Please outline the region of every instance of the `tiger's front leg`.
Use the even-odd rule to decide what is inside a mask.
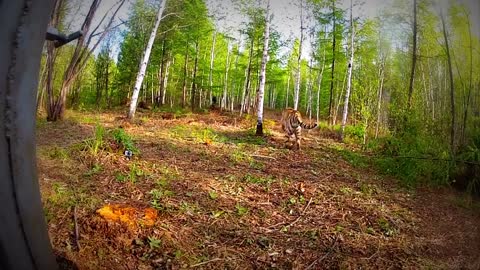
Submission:
[[[287,139],[284,144],[285,144],[285,147],[289,149],[290,148],[289,146],[289,142],[293,139],[293,135],[284,135],[288,138]]]

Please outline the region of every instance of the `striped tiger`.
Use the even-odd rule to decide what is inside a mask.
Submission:
[[[303,123],[300,112],[295,110],[291,108],[288,108],[283,111],[282,116],[281,122],[283,131],[286,133],[287,138],[286,145],[291,139],[295,139],[293,146],[293,148],[298,150],[300,149],[301,131],[303,129],[312,129],[317,127],[317,123],[312,124],[308,125]]]

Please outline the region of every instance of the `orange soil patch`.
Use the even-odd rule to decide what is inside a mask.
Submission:
[[[116,223],[120,222],[126,224],[130,229],[134,229],[141,225],[150,227],[154,225],[158,217],[158,214],[156,210],[151,208],[139,209],[132,207],[128,206],[114,205],[107,205],[97,210],[97,213],[107,221]]]

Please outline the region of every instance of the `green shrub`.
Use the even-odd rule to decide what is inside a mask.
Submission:
[[[374,143],[368,144],[377,155],[375,163],[380,170],[385,173],[399,178],[405,185],[413,187],[421,183],[428,183],[438,185],[442,185],[449,184],[452,162],[449,161],[450,157],[448,150],[448,145],[445,145],[440,141],[432,136],[420,135],[414,135],[407,132],[400,136],[383,138]]]
[[[105,128],[98,124],[95,127],[94,132],[94,136],[91,138],[84,141],[81,146],[82,150],[88,151],[91,155],[97,155],[100,151],[105,149],[106,145],[105,140]]]
[[[125,150],[129,150],[133,152],[134,154],[138,154],[139,152],[138,148],[134,145],[134,142],[131,136],[124,131],[124,129],[119,128],[112,131],[112,136],[114,141]]]

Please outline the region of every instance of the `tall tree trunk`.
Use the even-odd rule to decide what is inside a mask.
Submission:
[[[295,84],[294,103],[294,110],[298,110],[299,100],[300,89],[301,79],[301,58],[302,54],[303,36],[304,25],[303,18],[303,0],[300,0],[300,32],[299,49],[297,61],[296,80]]]
[[[238,69],[238,62],[240,53],[241,43],[241,36],[238,43],[238,45],[235,60],[235,66],[234,73],[236,76]],[[232,91],[231,96],[232,97],[230,105],[230,111],[234,112],[234,108],[235,92],[236,94],[235,88],[237,88],[238,84],[236,84],[235,87],[231,87]]]
[[[131,121],[133,121],[137,105],[138,98],[140,89],[142,85],[146,70],[149,60],[152,48],[156,37],[157,31],[161,21],[163,12],[165,8],[167,0],[162,0],[157,15],[154,27],[153,28],[148,43],[141,61],[139,73],[138,73],[133,92],[129,112],[127,118]]]
[[[309,72],[308,82],[307,84],[308,92],[307,111],[309,116],[309,120],[311,120],[312,116],[312,100],[313,102],[312,92],[313,84],[312,75],[313,57],[312,58],[310,61]]]
[[[246,103],[247,105],[246,99],[249,98],[250,80],[251,69],[252,63],[254,44],[254,39],[252,38],[251,40],[249,56],[249,60],[246,73],[245,84],[242,94],[241,106],[240,113],[240,117],[246,110]]]
[[[318,79],[317,86],[318,84],[317,95],[317,99],[316,118],[318,124],[320,120],[320,114],[321,92],[321,88],[325,66],[326,58],[326,51],[324,47],[323,54],[323,59],[321,65],[321,70],[319,74]]]
[[[415,73],[416,69],[417,53],[417,0],[413,0],[414,10],[413,35],[412,59],[412,63],[410,77],[408,96],[408,108],[410,111],[410,109],[412,105],[412,101],[414,82]]]
[[[345,127],[346,125],[348,114],[350,95],[351,91],[352,79],[353,66],[354,56],[354,35],[353,12],[353,0],[350,0],[350,7],[351,11],[350,18],[351,37],[350,52],[350,58],[348,68],[348,76],[347,87],[345,97],[343,113],[341,128],[341,133],[340,137],[342,142],[344,139]]]
[[[43,211],[37,175],[36,161],[35,122],[35,107],[42,47],[45,40],[45,34],[50,15],[55,1],[51,0],[42,1],[17,0],[13,1],[0,1],[0,37],[2,41],[0,48],[0,177],[0,196],[2,204],[0,210],[1,229],[0,234],[0,269],[58,269],[53,255]]]
[[[336,123],[338,119],[338,114],[340,107],[341,103],[341,99],[343,96],[345,90],[345,86],[348,76],[348,72],[347,72],[344,77],[342,84],[342,87],[340,92],[339,92],[334,105],[335,108],[333,114],[332,121],[332,125],[336,125]]]
[[[199,40],[197,39],[195,43],[195,56],[193,72],[192,80],[191,95],[191,108],[193,112],[197,107],[196,100],[196,95],[197,83],[196,81],[198,64],[199,44]]]
[[[162,92],[161,97],[162,95],[161,105],[164,105],[166,102],[166,94],[168,83],[169,76],[171,64],[172,60],[168,58],[165,70],[165,75],[162,84]]]
[[[184,68],[183,66],[184,72],[183,76],[182,95],[182,105],[183,109],[186,105],[187,93],[187,86],[188,60],[189,57],[188,52],[188,40],[186,43],[184,62]]]
[[[109,31],[111,25],[113,24],[115,17],[127,0],[122,0],[115,10],[106,26],[107,30],[99,34],[99,36],[94,34],[98,29],[103,21],[103,18],[101,21],[94,29],[87,40],[86,32],[88,33],[97,11],[102,1],[103,0],[93,0],[87,13],[87,15],[82,25],[81,29],[84,34],[78,40],[72,57],[64,74],[59,96],[56,98],[55,102],[48,105],[47,120],[50,121],[55,121],[63,118],[65,110],[67,96],[73,83],[74,83],[78,76],[80,71],[84,69],[88,62],[89,57],[96,49]],[[93,46],[90,46],[94,38],[95,36],[95,42]]]
[[[268,0],[267,5],[265,21],[264,44],[262,59],[261,66],[260,77],[260,81],[258,90],[257,95],[257,124],[256,135],[263,136],[263,118],[264,100],[264,96],[266,80],[266,69],[269,57],[268,52],[269,48],[270,24],[270,0]]]
[[[47,120],[54,121],[53,116],[55,112],[54,103],[55,105],[54,98],[54,88],[53,90],[54,84],[53,82],[54,78],[54,67],[56,55],[56,51],[55,46],[53,41],[47,41],[46,43],[47,51],[46,62],[47,76],[46,81],[47,103]],[[57,28],[60,20],[60,14],[64,4],[64,0],[55,0],[54,8],[52,12],[50,21],[49,26]]]
[[[165,99],[163,95],[164,94],[164,90],[165,68],[165,64],[166,44],[166,34],[163,35],[162,48],[162,52],[160,61],[159,88],[156,104],[158,106],[164,105],[164,101]]]
[[[230,55],[231,51],[230,47],[230,43],[228,43],[227,46],[228,49],[227,54],[225,72],[224,86],[221,104],[221,109],[224,110],[227,108],[227,102],[228,80],[230,61]]]
[[[38,113],[40,108],[43,107],[44,98],[46,90],[47,75],[48,73],[47,62],[46,60],[42,71],[42,75],[40,81],[39,91],[37,94],[36,112]]]
[[[213,71],[215,55],[215,49],[217,33],[217,32],[216,28],[213,33],[212,43],[210,59],[209,79],[209,95],[208,93],[209,99],[209,105],[212,105],[213,99]]]
[[[441,20],[446,52],[448,64],[448,68],[450,83],[450,92],[451,114],[451,140],[450,140],[452,155],[456,156],[455,155],[456,151],[455,142],[456,144],[456,122],[455,99],[455,93],[453,76],[452,67],[451,57],[450,52],[448,36],[446,27],[445,23],[445,19],[443,14],[441,14]]]
[[[204,77],[206,76],[202,76],[205,74],[205,65],[202,65],[202,68],[201,75],[202,73],[200,85],[202,85],[202,87],[200,90],[200,100],[199,102],[200,108],[204,107],[208,107],[208,103],[210,102],[208,99],[208,90],[206,93],[204,99],[204,93],[203,89],[204,83]],[[205,49],[205,51],[202,58],[202,63],[204,63],[208,53]]]
[[[463,11],[466,17],[467,25],[468,23],[469,39],[469,60],[470,64],[469,77],[469,89],[468,91],[466,105],[465,105],[462,129],[462,144],[465,144],[468,120],[468,111],[470,104],[471,97],[473,90],[473,44],[471,26],[470,18],[469,14],[465,9],[465,7],[463,7]]]
[[[378,92],[377,103],[377,118],[375,130],[375,139],[377,139],[378,138],[380,122],[381,120],[381,109],[383,94],[384,73],[385,65],[385,60],[382,60],[381,66],[380,69],[380,83]]]
[[[332,1],[332,9],[333,25],[333,29],[332,33],[333,37],[332,52],[332,67],[331,78],[330,91],[329,112],[329,121],[331,125],[333,122],[332,112],[333,108],[334,88],[335,71],[336,41],[336,16],[335,12],[336,10],[335,5],[335,1],[336,0]]]

